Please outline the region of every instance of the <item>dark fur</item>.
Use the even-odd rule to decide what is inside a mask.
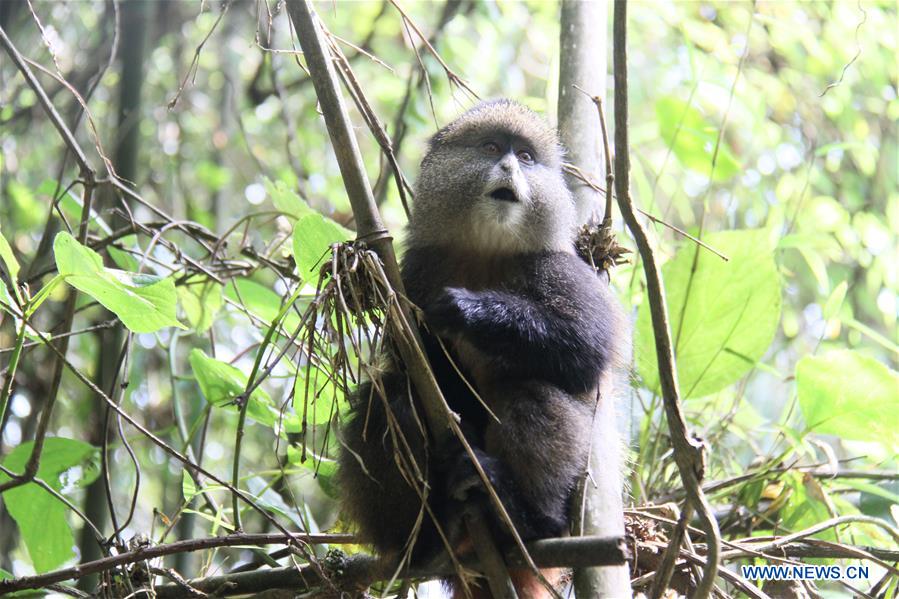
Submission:
[[[436,134],[422,165],[402,271],[409,298],[425,311],[425,341],[438,381],[452,409],[460,415],[463,429],[524,540],[567,534],[570,496],[586,464],[596,390],[603,375],[616,365],[622,329],[620,311],[609,289],[573,251],[574,204],[561,176],[560,152],[554,133],[534,114],[514,102],[503,101],[479,105]],[[452,535],[462,501],[484,497],[469,460],[457,446],[426,452],[423,419],[416,417],[405,376],[394,368],[385,374],[386,402],[365,383],[353,398],[354,412],[342,434],[346,448],[340,457],[340,476],[346,513],[357,525],[362,539],[382,554],[395,555],[403,551],[418,520],[421,524],[414,555],[425,558],[441,548],[431,517],[421,514],[421,502],[414,486],[427,482],[429,504],[443,527]],[[396,442],[413,455],[423,475],[418,482],[403,476],[394,455]],[[498,180],[507,181],[521,199],[513,205],[500,205],[484,193]],[[434,336],[441,338],[461,371],[500,421],[493,419],[455,372]],[[485,139],[495,140],[510,153],[490,160],[481,149]],[[516,157],[519,148],[527,148],[536,157],[532,164]],[[398,427],[388,426],[384,404],[389,403]],[[496,533],[504,532],[495,521]]]

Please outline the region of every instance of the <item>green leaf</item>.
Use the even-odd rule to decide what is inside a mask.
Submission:
[[[17,303],[9,292],[4,282],[0,279],[0,299],[6,306],[13,306]],[[0,306],[0,314],[6,312],[12,315],[13,313]],[[19,318],[14,318],[15,325],[18,330],[19,327]]]
[[[39,290],[31,299],[25,312],[25,317],[30,317],[42,304],[48,298],[49,298],[58,285],[63,282],[64,278],[60,275],[56,275]]]
[[[899,411],[897,401],[899,397],[899,374],[878,361],[851,350],[835,350],[820,356],[805,356],[796,365],[796,378],[799,403],[808,427],[815,432],[835,435],[845,439],[870,441],[875,439],[888,447],[892,444],[899,444]]]
[[[292,445],[288,445],[287,450],[287,457],[290,464],[303,467],[313,472],[316,480],[327,496],[334,498],[339,498],[339,491],[333,479],[336,473],[338,468],[336,460],[317,455],[307,448],[304,455],[303,449]]]
[[[655,107],[661,135],[676,157],[684,166],[701,174],[708,175],[710,171],[715,147],[718,137],[717,127],[708,122],[697,109],[678,99],[670,96],[659,99]],[[723,138],[719,145],[713,180],[717,182],[727,181],[739,172],[740,165]]]
[[[782,508],[782,526],[787,530],[795,531],[807,528],[829,519],[835,514],[828,504],[830,497],[817,479],[794,471],[784,473],[781,479],[786,485],[787,499]],[[829,529],[815,535],[815,537],[833,541],[837,540],[834,530]]]
[[[236,367],[208,356],[202,350],[192,349],[189,355],[189,361],[204,397],[212,406],[237,408],[235,401],[246,389],[248,380],[246,375]],[[257,422],[266,426],[274,426],[278,419],[279,413],[270,396],[260,386],[251,393],[247,410],[247,416]]]
[[[15,520],[36,571],[43,572],[56,568],[74,556],[74,536],[67,522],[68,507],[34,482],[5,491],[2,496],[11,517]],[[86,486],[98,476],[98,448],[76,440],[58,437],[49,437],[45,439],[37,476],[58,492],[69,486]],[[32,451],[33,442],[26,442],[15,448],[5,459],[3,464],[7,469],[18,473],[23,471]],[[0,485],[10,479],[0,472]]]
[[[0,231],[0,259],[3,263],[14,285],[17,279],[20,267],[17,261],[10,245]],[[0,294],[4,295],[7,300],[9,290],[5,290],[6,286],[4,282],[0,279]],[[12,292],[19,303],[22,303],[22,298],[17,287],[13,286]]]
[[[807,264],[820,290],[824,290],[828,289],[830,285],[826,262],[824,258],[819,252],[803,247],[796,248]]]
[[[128,330],[138,333],[149,333],[168,326],[184,327],[175,317],[176,297],[173,279],[121,271],[104,267],[100,255],[79,243],[76,239],[66,232],[61,232],[55,237],[54,250],[58,270],[67,283],[90,296],[119,317]]]
[[[354,234],[332,220],[328,219],[317,213],[313,213],[300,218],[295,225],[293,233],[293,243],[294,255],[300,277],[305,281],[318,279],[316,267],[321,265],[323,260],[329,256],[331,244],[354,238]]]
[[[112,245],[108,245],[106,250],[110,257],[117,266],[123,270],[138,271],[140,264],[133,254],[122,250]],[[129,235],[122,238],[119,242],[120,245],[136,250],[140,250],[137,241],[137,235]]]
[[[726,262],[712,253],[688,243],[662,268],[673,341],[676,345],[676,363],[682,396],[686,398],[708,395],[736,382],[761,359],[774,338],[780,318],[781,300],[780,281],[765,230],[740,230],[707,235],[703,240],[731,258]],[[635,340],[638,371],[647,389],[658,392],[659,384],[654,339],[648,302],[645,298],[638,311]],[[695,255],[697,261],[691,284],[690,275]]]
[[[193,479],[187,471],[183,469],[182,474],[182,496],[185,502],[190,502],[199,492],[195,484]]]
[[[267,178],[263,182],[265,188],[269,196],[271,197],[276,209],[284,213],[289,217],[295,219],[299,219],[314,212],[302,198],[293,190],[288,187],[284,182],[280,181],[274,182]]]
[[[840,485],[851,488],[887,501],[889,505],[895,505],[899,506],[899,494],[892,492],[888,489],[877,484],[861,480],[847,479],[840,479]],[[885,482],[884,485],[889,484],[896,486],[896,482],[888,483]]]
[[[181,306],[190,325],[199,334],[205,333],[210,327],[223,304],[223,289],[221,285],[204,277],[193,277],[183,285],[177,288],[178,296]]]
[[[12,279],[14,280],[18,277],[19,269],[20,268],[10,245],[0,231],[0,257]]]

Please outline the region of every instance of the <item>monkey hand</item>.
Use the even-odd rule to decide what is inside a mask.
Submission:
[[[479,304],[477,293],[463,288],[446,287],[433,302],[424,308],[427,325],[437,334],[444,334],[459,333],[470,321]]]
[[[460,503],[465,503],[487,499],[487,490],[483,478],[467,453],[463,451],[458,453],[447,473],[447,488],[452,499]],[[496,482],[493,478],[496,460],[475,446],[473,450],[490,484],[495,487]]]

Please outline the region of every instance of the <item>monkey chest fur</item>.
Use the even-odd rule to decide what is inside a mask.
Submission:
[[[502,313],[507,307],[501,302],[485,302],[474,310],[494,310],[490,317],[499,321],[533,319],[536,323],[516,323],[525,326],[543,327],[542,318],[551,313],[556,318],[576,320],[585,313],[584,298],[580,297],[579,288],[572,288],[571,264],[580,264],[577,259],[558,253],[499,255],[485,255],[441,248],[416,248],[404,257],[403,276],[410,299],[424,310],[427,319],[430,307],[444,300],[448,290],[479,297],[496,293],[498,297],[507,298],[520,309]],[[523,355],[535,349],[528,346],[529,337],[504,343],[502,339],[482,339],[486,336],[501,337],[506,334],[500,326],[494,331],[470,331],[462,322],[454,328],[431,330],[443,342],[440,351],[447,350],[449,357],[488,405],[496,404],[509,395],[509,384],[546,384],[539,377],[529,380],[530,373],[522,367]],[[586,388],[569,395],[587,401],[595,395],[594,388]],[[576,275],[596,280],[586,267]],[[481,336],[483,344],[472,338],[474,333]],[[546,360],[563,359],[558,356],[546,355]],[[551,336],[554,332],[550,330],[542,333]],[[514,328],[515,323],[510,321],[509,328]]]

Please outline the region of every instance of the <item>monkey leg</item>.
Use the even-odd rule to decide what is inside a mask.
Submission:
[[[509,573],[519,599],[551,599],[552,595],[543,585],[541,581],[528,569],[512,569]],[[476,579],[469,585],[470,599],[493,599],[493,595],[487,587],[487,582],[481,579]],[[555,568],[541,570],[542,574],[551,585],[557,589],[562,585],[565,569]],[[466,595],[461,582],[455,579],[447,582],[452,594],[453,599],[469,599]]]
[[[417,535],[418,547],[430,543],[429,537],[434,536],[433,525],[423,506],[422,497],[429,497],[429,473],[424,425],[415,412],[410,391],[405,383],[405,378],[398,375],[386,375],[383,380],[385,398],[368,383],[361,384],[351,398],[352,410],[340,433],[341,445],[337,481],[341,488],[343,514],[357,525],[360,542],[373,545],[378,554],[391,557],[398,555]]]
[[[525,539],[559,536],[567,533],[569,527],[570,497],[586,466],[593,413],[586,403],[552,385],[530,381],[504,385],[502,390],[488,390],[485,399],[493,408],[499,420],[488,423],[485,439],[486,451],[502,472],[495,477],[499,483],[497,491],[521,536]]]

